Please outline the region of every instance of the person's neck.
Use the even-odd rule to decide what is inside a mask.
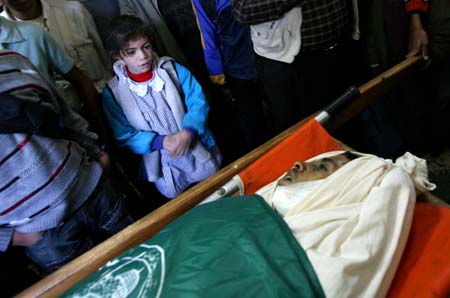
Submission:
[[[19,19],[24,21],[27,20],[33,20],[39,17],[43,14],[42,7],[40,0],[34,0],[33,3],[32,7],[28,10],[24,12],[25,11],[18,11],[13,9],[9,7],[8,8],[9,13],[16,19]]]

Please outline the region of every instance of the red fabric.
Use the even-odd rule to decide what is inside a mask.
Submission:
[[[411,13],[412,11],[416,11],[427,12],[429,7],[429,2],[424,0],[408,0],[406,3],[406,9],[407,13]]]
[[[417,203],[414,213],[413,223],[406,247],[389,292],[387,297],[398,298],[413,298],[450,297],[450,208],[441,207],[422,203]]]
[[[151,70],[148,71],[143,73],[138,74],[134,74],[130,72],[129,73],[128,67],[126,67],[126,71],[128,75],[133,81],[138,82],[145,82],[149,80],[153,77],[153,71]]]
[[[243,181],[245,186],[245,194],[252,194],[260,188],[276,179],[284,172],[292,166],[295,161],[303,161],[322,153],[330,151],[343,150],[320,124],[313,119],[305,124],[251,165],[242,171],[239,175]]]

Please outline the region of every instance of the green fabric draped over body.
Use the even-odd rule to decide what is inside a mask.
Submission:
[[[325,297],[320,283],[305,253],[282,218],[269,207],[261,197],[255,195],[245,197],[227,198],[196,207],[174,221],[149,240],[127,251],[107,264],[65,293],[64,297],[212,297]]]

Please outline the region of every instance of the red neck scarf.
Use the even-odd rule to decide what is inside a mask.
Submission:
[[[153,76],[153,72],[151,68],[149,71],[138,74],[134,74],[129,71],[127,66],[126,68],[125,68],[128,75],[132,80],[139,83],[149,81]]]

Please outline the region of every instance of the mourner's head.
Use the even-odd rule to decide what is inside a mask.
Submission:
[[[37,18],[42,15],[42,8],[40,0],[4,0],[4,8],[7,12],[10,17],[14,19],[23,21],[28,20],[33,20]]]
[[[293,167],[287,171],[287,172],[278,182],[279,185],[284,186],[302,182],[317,180],[326,178],[348,162],[354,159],[360,157],[348,151],[341,154],[316,160],[304,162],[299,161],[299,162],[294,163]]]
[[[9,9],[15,10],[16,11],[25,12],[32,8],[35,4],[37,0],[4,0],[4,2],[5,6]]]

